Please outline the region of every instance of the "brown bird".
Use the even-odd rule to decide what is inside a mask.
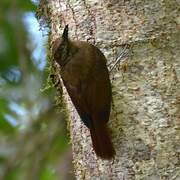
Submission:
[[[98,48],[93,45],[86,42],[80,41],[73,41],[69,40],[68,35],[68,25],[66,25],[63,34],[61,38],[57,38],[54,42],[52,48],[52,53],[55,61],[60,65],[61,71],[61,76],[68,93],[79,115],[84,123],[90,130],[91,137],[92,139],[93,147],[97,155],[103,159],[109,159],[114,158],[115,152],[107,127],[107,123],[109,119],[112,97],[111,87],[108,70],[106,64],[106,59],[102,52]]]

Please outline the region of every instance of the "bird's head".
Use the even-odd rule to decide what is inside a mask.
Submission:
[[[64,65],[68,57],[69,49],[68,31],[68,25],[66,25],[63,32],[62,37],[55,39],[55,40],[52,44],[52,54],[55,61],[62,66]]]

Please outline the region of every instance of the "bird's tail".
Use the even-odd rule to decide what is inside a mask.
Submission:
[[[101,121],[102,122],[96,121],[95,124],[94,122],[90,128],[91,137],[94,151],[95,151],[96,155],[102,158],[103,159],[112,159],[115,155],[115,151],[110,137],[106,123]]]

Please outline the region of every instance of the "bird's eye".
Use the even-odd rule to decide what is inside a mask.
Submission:
[[[62,52],[63,51],[63,47],[61,45],[58,49],[58,52]]]

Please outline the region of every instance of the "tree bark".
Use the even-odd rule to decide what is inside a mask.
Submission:
[[[110,120],[108,124],[112,132],[112,137],[116,152],[115,160],[107,161],[97,158],[92,148],[91,140],[89,131],[82,123],[66,92],[64,93],[70,114],[69,123],[69,127],[72,145],[74,163],[74,168],[77,179],[108,179],[131,180],[135,179],[139,180],[180,179],[180,160],[179,149],[180,97],[180,30],[180,17],[178,13],[178,8],[180,5],[177,0],[154,0],[150,1],[138,0],[122,0],[118,1],[114,0],[51,0],[48,5],[51,10],[51,24],[52,40],[61,36],[63,26],[69,23],[70,39],[77,39],[91,42],[101,49],[108,60],[108,64],[113,64],[126,45],[128,55],[121,60],[111,72],[111,76],[113,92],[113,106]]]

